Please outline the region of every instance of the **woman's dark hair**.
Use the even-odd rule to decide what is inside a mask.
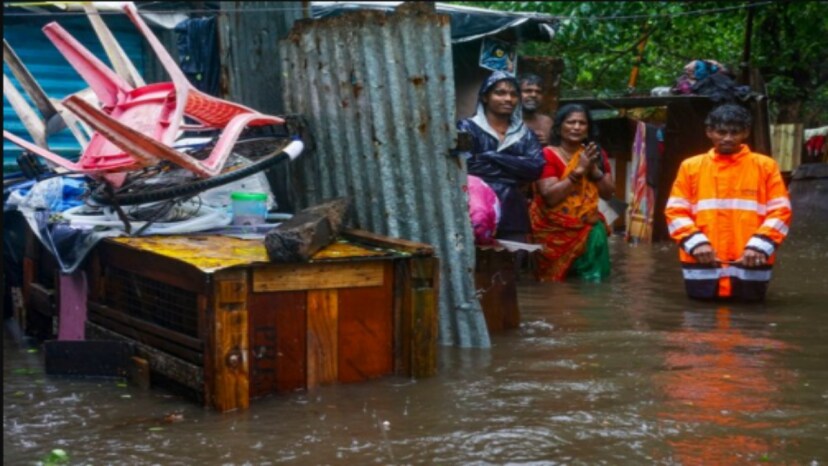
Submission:
[[[551,131],[550,139],[551,145],[560,145],[561,141],[561,137],[560,130],[563,123],[572,113],[584,113],[588,126],[588,132],[587,141],[597,141],[598,137],[598,129],[593,120],[587,107],[581,104],[567,104],[560,108],[556,114]]]
[[[742,129],[749,129],[752,124],[752,117],[749,111],[740,105],[734,104],[725,104],[716,108],[709,113],[705,121],[705,125],[709,128],[714,128],[730,126]]]

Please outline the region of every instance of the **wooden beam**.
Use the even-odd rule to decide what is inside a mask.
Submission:
[[[178,260],[167,258],[153,252],[142,250],[110,240],[105,239],[99,246],[102,256],[102,261],[109,266],[117,266],[117,264],[125,264],[122,269],[184,290],[202,294],[207,294],[208,281],[205,277],[205,274],[194,266]]]
[[[128,326],[144,332],[154,334],[158,336],[169,340],[172,342],[199,352],[203,352],[204,346],[203,341],[185,334],[171,330],[143,320],[132,317],[125,313],[95,302],[88,302],[90,312],[96,313],[112,320],[118,321]]]
[[[313,290],[337,288],[348,288],[377,286],[383,283],[383,266],[381,262],[374,261],[370,262],[324,263],[283,265],[273,265],[253,269],[253,292],[301,290]]]
[[[307,291],[307,387],[312,388],[320,385],[336,383],[338,375],[338,294],[336,289],[324,290]]]
[[[411,375],[413,377],[427,377],[436,374],[437,346],[437,302],[435,288],[414,288],[412,292],[412,319],[413,317]]]
[[[393,297],[392,262],[385,262],[385,280],[381,286],[366,288],[347,288],[339,290],[339,345],[338,354],[339,360],[338,381],[343,382],[354,382],[379,377],[393,372],[393,317],[392,313]]]
[[[437,258],[430,257],[426,258],[412,259],[411,320],[412,324],[411,339],[411,377],[427,377],[436,374],[437,366],[438,309],[439,285],[439,262]]]
[[[129,380],[143,390],[148,390],[151,386],[151,368],[148,360],[134,355],[131,359],[131,365],[129,369]]]
[[[204,391],[204,380],[202,368],[156,349],[149,345],[141,343],[89,321],[87,321],[86,332],[89,338],[97,338],[131,342],[135,345],[137,356],[149,361],[151,371],[162,374],[169,379],[200,392]]]
[[[28,290],[29,295],[28,299],[30,310],[35,311],[47,316],[57,316],[56,303],[56,291],[52,289],[48,289],[38,283],[29,283]]]
[[[411,335],[413,324],[411,309],[411,276],[409,260],[396,260],[395,264],[393,289],[394,361],[394,375],[411,377]]]
[[[215,300],[213,310],[212,343],[209,347],[212,353],[204,356],[211,359],[212,379],[207,381],[211,386],[209,403],[216,409],[223,412],[239,409],[247,409],[249,405],[248,316],[247,304],[248,286],[247,274],[245,270],[228,269],[215,274],[213,287]]]
[[[283,263],[308,262],[316,252],[333,242],[340,233],[349,205],[348,198],[338,198],[301,211],[290,219],[280,224],[268,233],[265,238],[265,245],[270,261]]]
[[[426,255],[434,255],[434,249],[432,245],[407,240],[389,237],[373,233],[368,231],[355,229],[344,229],[342,235],[347,238],[367,244],[409,253],[415,256]]]
[[[204,356],[203,353],[176,344],[162,337],[150,333],[146,333],[121,322],[109,318],[96,312],[90,312],[88,321],[92,321],[98,325],[118,333],[127,337],[134,341],[140,342],[151,346],[159,350],[177,357],[194,364],[202,364]]]

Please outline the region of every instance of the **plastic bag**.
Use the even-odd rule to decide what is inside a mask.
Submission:
[[[481,179],[472,175],[468,175],[468,189],[469,211],[476,244],[485,245],[494,244],[497,225],[500,219],[500,203],[493,189]]]

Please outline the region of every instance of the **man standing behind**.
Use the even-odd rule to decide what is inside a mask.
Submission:
[[[534,74],[522,74],[519,79],[522,101],[523,121],[535,134],[542,147],[548,146],[553,122],[551,117],[542,113],[539,111],[542,104],[544,88],[542,79],[538,76]]]
[[[709,152],[689,158],[681,164],[665,210],[670,236],[680,244],[680,257],[687,293],[690,298],[734,298],[746,300],[763,300],[769,283],[776,250],[786,237],[791,218],[791,204],[777,164],[772,158],[751,151],[745,143],[751,124],[751,116],[747,110],[735,104],[727,104],[714,109],[706,119],[706,134],[714,146]]]
[[[472,148],[466,161],[468,174],[479,177],[495,191],[501,206],[501,216],[497,228],[496,238],[515,241],[527,242],[530,229],[527,200],[519,185],[533,182],[539,178],[545,164],[540,145],[532,132],[528,130],[521,119],[519,85],[514,77],[502,71],[495,71],[483,82],[479,92],[477,110],[474,116],[458,121],[457,129],[471,134]]]

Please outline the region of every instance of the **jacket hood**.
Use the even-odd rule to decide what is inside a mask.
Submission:
[[[514,84],[518,94],[518,103],[510,118],[510,126],[507,132],[507,136],[501,145],[500,150],[516,142],[522,137],[526,130],[522,117],[522,112],[520,88],[518,81],[513,75],[503,71],[495,71],[485,79],[481,85],[478,95],[478,100],[476,112],[472,119],[480,127],[497,139],[497,135],[488,124],[482,99],[484,95],[496,85],[499,81],[508,81]]]
[[[518,92],[518,96],[520,97],[520,87],[516,78],[512,75],[506,72],[498,70],[489,75],[482,83],[478,93],[478,101],[481,102],[483,95],[491,89],[498,82],[506,80],[512,82],[515,86]]]

